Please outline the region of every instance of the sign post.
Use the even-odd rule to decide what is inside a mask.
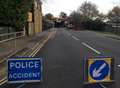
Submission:
[[[28,82],[38,82],[42,81],[42,62],[41,58],[35,58],[25,57],[27,58],[23,57],[25,58],[19,57],[21,58],[17,57],[19,58],[8,59],[7,64],[7,68],[8,72],[7,73],[7,77],[8,83],[21,83],[25,82],[23,83]]]

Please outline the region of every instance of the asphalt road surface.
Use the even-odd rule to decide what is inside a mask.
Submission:
[[[120,80],[120,74],[119,76],[120,70],[120,58],[119,60],[120,54],[120,40],[117,40],[106,37],[101,34],[95,32],[89,31],[71,31],[66,30],[63,28],[56,28],[55,31],[57,31],[56,33],[48,42],[36,55],[36,57],[42,57],[43,59],[44,64],[43,65],[44,70],[43,71],[43,80],[41,83],[37,83],[19,84],[5,84],[0,87],[1,88],[120,88],[120,84],[119,86]],[[88,85],[84,85],[83,74],[83,64],[84,66],[83,60],[86,56],[87,57],[102,56],[110,56],[114,57],[115,61],[114,73],[115,78],[115,82],[113,83],[101,83]]]

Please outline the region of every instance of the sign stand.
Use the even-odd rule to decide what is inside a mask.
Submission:
[[[92,58],[86,59],[84,61],[84,84],[88,84],[101,83],[107,83],[114,82],[114,59],[110,57],[94,57],[96,58]]]

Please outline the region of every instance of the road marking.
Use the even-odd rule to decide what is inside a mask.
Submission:
[[[82,43],[83,45],[87,47],[93,51],[98,54],[100,54],[102,53],[98,51],[87,44],[83,42]],[[99,83],[99,84],[102,88],[106,88],[104,85]],[[101,70],[104,66],[104,65],[100,68]]]
[[[77,37],[73,36],[72,37],[72,38],[78,41],[79,39]]]
[[[48,38],[45,40],[44,40],[42,44],[41,43],[39,47],[38,45],[38,48],[31,53],[33,54],[28,55],[34,57],[40,50],[45,44],[52,36],[54,34],[49,34]]]
[[[22,84],[16,88],[23,88],[21,87],[25,86],[25,84]]]
[[[1,80],[0,81],[0,85],[2,85],[7,82],[7,77],[5,77]]]
[[[120,65],[117,66],[120,67]]]
[[[52,34],[49,34],[48,38],[45,40],[44,41],[41,45],[30,54],[29,57],[32,56],[32,57],[36,55],[38,51],[42,48],[47,41],[51,38]],[[6,83],[7,81],[7,77],[5,77],[1,80],[0,81],[0,85],[2,85]],[[19,86],[16,88],[20,88],[24,86],[26,84],[23,84]],[[35,47],[40,43],[38,43],[33,47]]]
[[[93,51],[98,54],[100,54],[102,53],[98,51],[87,44],[83,42],[82,43],[82,44]]]
[[[99,85],[103,88],[108,88],[106,87],[102,84],[99,83]]]

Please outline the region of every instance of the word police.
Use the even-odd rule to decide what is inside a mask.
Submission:
[[[12,63],[11,61],[10,65],[10,69],[14,69],[15,68],[19,69],[30,68],[38,68],[39,66],[39,62],[37,61],[33,62],[31,61],[29,62],[16,62]]]

